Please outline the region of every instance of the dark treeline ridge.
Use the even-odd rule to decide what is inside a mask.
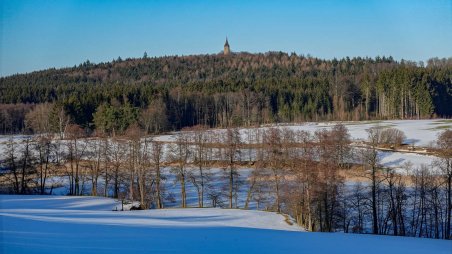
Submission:
[[[119,58],[111,62],[95,64],[88,61],[72,68],[52,69],[0,78],[0,133],[18,133],[26,130],[25,115],[37,104],[50,103],[54,111],[63,111],[74,123],[90,129],[100,129],[113,133],[125,130],[129,124],[139,121],[151,132],[179,129],[200,124],[212,127],[247,126],[263,123],[330,120],[348,120],[445,117],[452,116],[452,59],[430,59],[426,64],[407,61],[396,61],[391,57],[361,58],[324,60],[307,56],[277,52],[262,54],[238,53],[230,55],[195,55],[189,56],[147,57],[123,60]]]

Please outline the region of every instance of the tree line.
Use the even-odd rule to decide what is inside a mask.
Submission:
[[[136,124],[130,125],[122,134],[111,137],[103,133],[90,136],[82,126],[68,124],[62,136],[45,133],[16,140],[12,137],[4,144],[0,188],[3,193],[34,194],[50,194],[58,188],[67,186],[67,195],[87,195],[111,197],[130,202],[135,201],[139,203],[139,209],[164,208],[166,204],[177,202],[180,207],[218,207],[247,209],[251,207],[290,214],[298,224],[311,231],[382,234],[451,239],[452,189],[452,130],[445,130],[439,135],[435,148],[438,158],[434,165],[426,165],[416,168],[409,164],[405,164],[406,173],[382,165],[378,148],[400,146],[404,138],[403,131],[391,128],[373,128],[368,130],[368,138],[363,148],[351,147],[350,136],[346,127],[339,124],[329,130],[323,129],[315,132],[297,131],[287,128],[260,128],[211,130],[204,126],[198,126],[176,133],[173,140],[164,142],[154,137],[143,138],[145,130]],[[195,198],[198,204],[188,204],[188,198]],[[190,197],[189,189],[194,190],[196,197]],[[169,182],[177,188],[170,191]]]
[[[362,58],[324,60],[308,56],[275,52],[269,52],[264,54],[237,53],[229,56],[217,55],[171,56],[151,58],[147,57],[123,60],[119,58],[111,62],[95,64],[88,61],[72,68],[52,69],[0,78],[0,133],[17,133],[33,130],[26,125],[25,115],[39,105],[48,103],[55,106],[55,110],[64,112],[72,122],[90,130],[99,129],[113,133],[122,132],[132,123],[145,124],[149,133],[180,129],[201,124],[213,127],[251,126],[266,123],[329,120],[400,119],[439,117],[450,117],[452,113],[452,59],[430,59],[426,64],[407,61],[396,61],[390,57]]]

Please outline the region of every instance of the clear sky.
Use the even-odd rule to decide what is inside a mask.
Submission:
[[[249,1],[216,0],[206,1],[192,0],[188,1],[104,1],[96,0],[84,1],[54,0],[1,0],[0,47],[0,76],[54,67],[74,66],[88,59],[94,63],[109,61],[115,58],[141,57],[146,50],[150,56],[201,54],[209,54],[221,52],[226,35],[233,51],[263,52],[274,51],[294,52],[323,58],[384,55],[418,61],[434,57],[452,57],[452,0],[347,0],[267,1],[263,0]]]

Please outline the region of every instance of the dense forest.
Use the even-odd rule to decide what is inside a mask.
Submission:
[[[141,58],[123,60],[119,58],[111,62],[95,64],[88,61],[72,68],[52,69],[0,78],[0,134],[36,131],[60,131],[69,123],[78,124],[88,130],[97,130],[113,134],[124,131],[130,124],[137,123],[149,133],[180,129],[188,126],[203,125],[214,127],[249,126],[266,123],[332,120],[399,119],[442,117],[452,117],[452,59],[430,59],[426,64],[407,61],[396,61],[391,57],[361,58],[324,60],[307,56],[277,52],[262,54],[238,53],[226,56],[216,55],[173,56],[149,58],[146,54]],[[33,118],[49,118],[47,126],[32,126]]]

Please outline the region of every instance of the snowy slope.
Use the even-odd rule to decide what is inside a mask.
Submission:
[[[432,172],[439,172],[439,169],[434,165],[434,161],[438,159],[436,156],[419,154],[411,153],[393,152],[387,151],[379,151],[379,158],[381,159],[380,163],[385,167],[397,169],[397,172],[404,174],[412,174],[412,171],[406,172],[404,164],[411,163],[412,167],[411,169],[419,169],[423,165],[428,166]]]
[[[0,196],[0,253],[159,253],[367,253],[449,253],[452,249],[452,241],[412,238],[344,234],[340,233],[317,233],[301,232],[300,228],[286,223],[283,216],[274,213],[254,211],[210,209],[173,209],[118,212],[110,211],[118,204],[114,200],[103,198],[81,197],[29,196]]]
[[[374,127],[386,128],[387,127],[396,128],[404,132],[406,136],[405,143],[423,147],[432,146],[436,141],[439,134],[446,129],[452,129],[452,121],[444,119],[429,119],[427,120],[397,120],[375,121],[357,121],[335,122],[308,122],[300,124],[283,124],[260,127],[262,129],[266,129],[271,127],[286,128],[295,131],[307,131],[313,134],[316,130],[330,129],[339,122],[346,126],[353,141],[365,141],[368,136],[367,129]],[[382,160],[381,163],[386,167],[397,168],[399,172],[410,173],[402,170],[405,163],[411,163],[414,168],[418,168],[422,165],[428,165],[433,171],[438,170],[430,165],[437,157],[428,155],[409,153],[385,151],[380,151],[379,154]],[[173,133],[172,135],[161,135],[155,139],[166,142],[171,142],[175,141],[176,137]],[[249,129],[241,128],[240,131],[243,142],[254,142],[253,140],[249,141]],[[220,133],[225,131],[224,129],[217,129],[212,132]]]
[[[428,146],[435,142],[439,133],[446,129],[452,129],[452,121],[443,119],[430,119],[426,120],[396,120],[374,121],[356,121],[334,122],[308,122],[300,124],[287,124],[271,125],[260,128],[263,129],[274,127],[287,128],[293,130],[301,130],[313,133],[318,130],[326,129],[330,129],[338,123],[344,124],[348,129],[351,137],[355,140],[366,140],[368,136],[366,130],[373,127],[389,127],[396,128],[404,132],[407,138],[406,138],[405,142],[409,144],[414,144],[417,146]],[[168,142],[175,141],[175,135],[162,135],[157,138],[157,140]],[[239,130],[243,141],[246,141],[248,136],[246,127]],[[218,129],[213,132],[221,132],[226,131],[223,129]]]

